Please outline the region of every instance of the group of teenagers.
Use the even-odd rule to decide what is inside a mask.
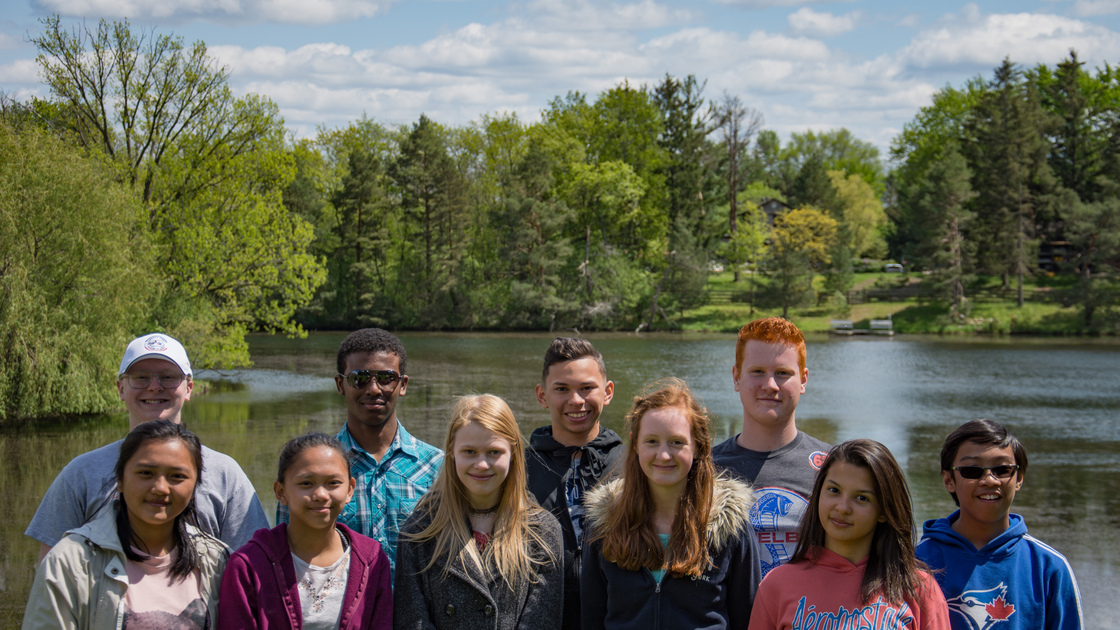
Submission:
[[[910,493],[904,472],[884,444],[860,438],[830,446],[797,429],[795,411],[808,379],[804,336],[790,321],[769,317],[748,323],[739,333],[731,374],[743,408],[742,431],[714,445],[707,410],[681,379],[658,381],[634,398],[626,415],[626,441],[598,421],[615,393],[601,354],[584,338],[557,338],[548,348],[535,397],[551,418],[525,441],[509,404],[492,394],[462,396],[454,406],[442,450],[412,437],[397,417],[397,404],[407,391],[406,353],[399,339],[382,329],[363,329],[348,336],[337,353],[336,389],[346,399],[347,423],[336,436],[313,432],[288,441],[281,450],[273,489],[279,504],[273,528],[251,484],[234,459],[205,447],[179,420],[194,386],[185,349],[159,332],[135,339],[126,349],[116,384],[132,428],[126,438],[75,458],[52,483],[26,533],[42,543],[39,565],[25,612],[23,629],[287,628],[506,629],[706,629],[727,628],[819,630],[942,629],[963,630],[1082,629],[1080,597],[1072,570],[1063,555],[1029,535],[1022,518],[1009,510],[1027,470],[1027,451],[1004,427],[990,420],[969,421],[948,435],[941,452],[942,480],[960,510],[927,523],[916,546]]]

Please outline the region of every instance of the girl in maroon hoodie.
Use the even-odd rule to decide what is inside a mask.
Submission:
[[[388,559],[377,542],[335,522],[340,512],[352,496],[356,481],[350,476],[348,455],[339,440],[322,433],[312,433],[290,440],[281,451],[277,481],[273,484],[278,501],[290,509],[290,521],[269,530],[259,529],[250,541],[231,556],[221,583],[218,627],[232,629],[302,628],[389,629],[392,625],[392,593]]]

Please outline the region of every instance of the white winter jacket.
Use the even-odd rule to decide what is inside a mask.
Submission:
[[[82,527],[72,530],[50,551],[39,566],[29,597],[22,626],[22,630],[55,629],[92,630],[120,630],[123,624],[125,591],[129,586],[125,566],[127,560],[116,530],[116,509],[110,509]],[[224,543],[188,525],[188,531],[200,556],[201,596],[207,603],[211,622],[216,624],[218,595],[221,577],[230,552]]]

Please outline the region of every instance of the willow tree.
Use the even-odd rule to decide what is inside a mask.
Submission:
[[[309,223],[285,210],[281,193],[294,176],[292,155],[285,150],[283,121],[274,103],[260,96],[235,97],[228,84],[228,70],[211,59],[202,41],[186,47],[181,38],[134,31],[127,21],[100,21],[95,29],[83,25],[67,31],[57,16],[43,19],[44,32],[31,40],[39,49],[38,66],[66,125],[84,149],[110,157],[121,181],[131,186],[147,211],[147,226],[159,247],[158,269],[168,282],[167,303],[158,322],[183,335],[199,365],[237,365],[249,361],[243,333],[251,329],[303,333],[292,318],[297,307],[308,302],[325,277],[321,263],[307,252],[314,233]]]
[[[161,280],[152,273],[154,251],[145,235],[142,207],[127,188],[113,181],[112,173],[103,162],[85,157],[48,133],[33,127],[17,130],[0,121],[0,419],[61,414],[105,412],[119,405],[113,383],[121,351],[138,325],[145,321],[161,289]]]

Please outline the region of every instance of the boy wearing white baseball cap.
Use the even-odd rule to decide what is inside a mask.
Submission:
[[[134,339],[127,347],[121,362],[117,383],[120,398],[128,411],[130,430],[145,422],[164,418],[179,423],[182,407],[189,399],[193,388],[193,374],[185,349],[176,339],[161,333],[152,333]],[[85,524],[112,502],[118,486],[113,471],[122,440],[75,457],[56,477],[41,502],[25,534],[41,542],[40,560],[68,531]],[[203,473],[194,494],[199,528],[236,549],[247,542],[257,529],[269,527],[267,517],[251,483],[235,460],[228,456],[203,446]]]

